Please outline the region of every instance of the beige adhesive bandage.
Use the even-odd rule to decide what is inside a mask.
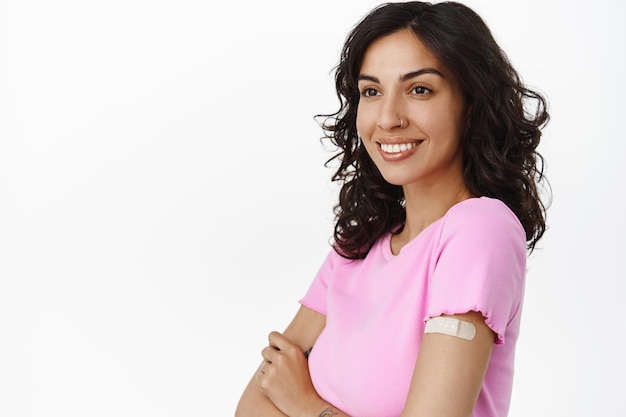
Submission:
[[[459,320],[451,317],[440,316],[429,319],[426,324],[424,333],[439,333],[453,336],[472,341],[476,333],[476,328],[472,323]]]

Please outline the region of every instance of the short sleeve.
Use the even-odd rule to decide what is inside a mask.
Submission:
[[[525,232],[516,216],[499,200],[484,198],[467,200],[452,208],[445,217],[439,244],[435,253],[437,257],[434,269],[431,275],[429,299],[426,320],[443,314],[450,315],[476,311],[482,313],[486,320],[486,324],[497,334],[496,344],[504,344],[507,324],[519,313],[523,297],[526,263],[526,245]]]
[[[331,250],[323,263],[305,295],[299,302],[302,305],[310,309],[326,316],[327,314],[327,294],[328,286],[335,262],[338,255],[335,250]]]

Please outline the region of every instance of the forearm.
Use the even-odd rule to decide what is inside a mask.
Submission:
[[[316,410],[314,413],[310,414],[310,417],[351,417],[349,416],[333,406],[329,405],[330,404],[325,404],[325,406],[319,414],[318,415]]]
[[[282,412],[268,396],[262,387],[265,376],[265,372],[261,372],[264,365],[267,367],[265,360],[256,371],[245,389],[237,406],[235,417],[284,417],[287,415]],[[325,325],[325,316],[318,313],[305,307],[300,307],[297,314],[285,331],[284,336],[294,346],[290,349],[293,353],[298,352],[297,357],[302,356],[302,351],[314,345],[315,341]],[[300,366],[310,383],[310,379],[306,363],[306,358],[302,357]],[[298,399],[303,397],[299,395],[287,395],[288,398]],[[324,408],[317,412],[319,414]],[[291,383],[287,386],[294,386]]]
[[[280,411],[260,390],[253,377],[244,391],[240,399],[235,413],[235,417],[285,417],[285,414]]]
[[[235,417],[288,417],[283,413],[272,403],[270,399],[261,392],[253,379],[252,379],[246,388],[237,406]],[[320,399],[317,403],[311,405],[308,410],[304,411],[301,417],[350,417],[332,405]]]

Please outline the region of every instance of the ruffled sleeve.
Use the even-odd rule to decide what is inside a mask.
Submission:
[[[523,297],[526,262],[526,246],[525,233],[518,219],[501,201],[487,198],[467,200],[452,208],[446,215],[435,255],[436,259],[431,277],[427,315],[423,320],[442,315],[462,314],[471,311],[480,312],[486,318],[486,323],[497,335],[496,344],[504,344],[507,324],[519,313]]]

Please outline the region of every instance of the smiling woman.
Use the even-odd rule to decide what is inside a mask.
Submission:
[[[460,3],[385,3],[366,16],[347,37],[336,73],[336,87],[341,103],[339,111],[329,117],[323,127],[339,151],[334,158],[340,162],[333,179],[342,184],[336,216],[334,246],[301,302],[301,309],[283,334],[272,332],[262,353],[263,361],[241,398],[236,416],[421,416],[426,415],[491,417],[507,415],[510,402],[515,348],[520,326],[527,250],[532,250],[545,231],[545,209],[536,190],[543,180],[541,156],[535,151],[548,116],[543,97],[525,87],[479,16]],[[527,114],[524,108],[536,108],[536,114]]]
[[[461,137],[467,121],[468,113],[465,98],[452,74],[444,75],[445,70],[435,57],[410,30],[402,30],[372,42],[365,55],[358,80],[358,86],[361,96],[358,106],[356,123],[360,138],[368,153],[387,182],[408,187],[418,186],[428,180],[428,187],[437,187],[460,190],[464,188],[462,169]]]
[[[461,145],[462,136],[467,124],[469,112],[465,97],[453,75],[444,69],[437,59],[410,30],[401,30],[376,40],[369,47],[364,57],[358,82],[361,98],[358,105],[356,125],[362,143],[380,173],[388,183],[402,187],[406,202],[424,204],[420,195],[432,193],[447,194],[445,206],[417,226],[418,230],[409,230],[414,224],[406,223],[402,231],[392,238],[392,248],[395,254],[400,247],[446,211],[450,202],[459,202],[472,196],[463,179],[463,155]],[[409,194],[414,194],[416,199],[405,197]]]

